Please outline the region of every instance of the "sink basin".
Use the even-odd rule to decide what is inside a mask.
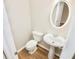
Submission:
[[[55,37],[51,34],[46,34],[43,39],[45,43],[46,43],[54,47],[60,47],[60,48],[64,46],[65,42],[65,39],[63,37],[59,36]]]

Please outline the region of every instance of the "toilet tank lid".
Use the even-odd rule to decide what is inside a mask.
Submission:
[[[32,31],[33,34],[35,35],[42,36],[44,33],[36,31]]]

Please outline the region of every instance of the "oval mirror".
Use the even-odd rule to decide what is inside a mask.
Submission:
[[[69,11],[68,5],[64,2],[58,2],[55,7],[54,9],[51,17],[52,17],[52,21],[53,25],[58,26],[56,27],[60,27],[66,23],[68,17]]]

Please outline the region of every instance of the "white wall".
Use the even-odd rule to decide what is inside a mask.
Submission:
[[[4,0],[5,5],[7,10],[8,15],[11,26],[12,31],[15,43],[17,49],[21,48],[22,46],[26,44],[26,42],[30,39],[31,31],[31,25],[30,12],[29,4],[29,0]]]
[[[71,20],[72,18],[72,24],[70,34],[68,38],[68,40],[62,51],[60,58],[61,59],[72,59],[73,55],[74,57],[75,51],[75,5],[73,3],[72,15]]]
[[[68,42],[66,43],[66,46],[63,49],[61,54],[60,59],[72,59],[72,57],[74,56],[75,53],[75,24],[73,23],[73,27],[71,33],[70,34]],[[74,17],[74,16],[73,16]],[[74,19],[74,18],[73,19]]]

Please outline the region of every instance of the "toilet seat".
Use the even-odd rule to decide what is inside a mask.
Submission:
[[[30,42],[29,40],[27,44],[26,42],[25,49],[31,54],[33,54],[37,49],[37,41],[35,40],[30,40]]]

